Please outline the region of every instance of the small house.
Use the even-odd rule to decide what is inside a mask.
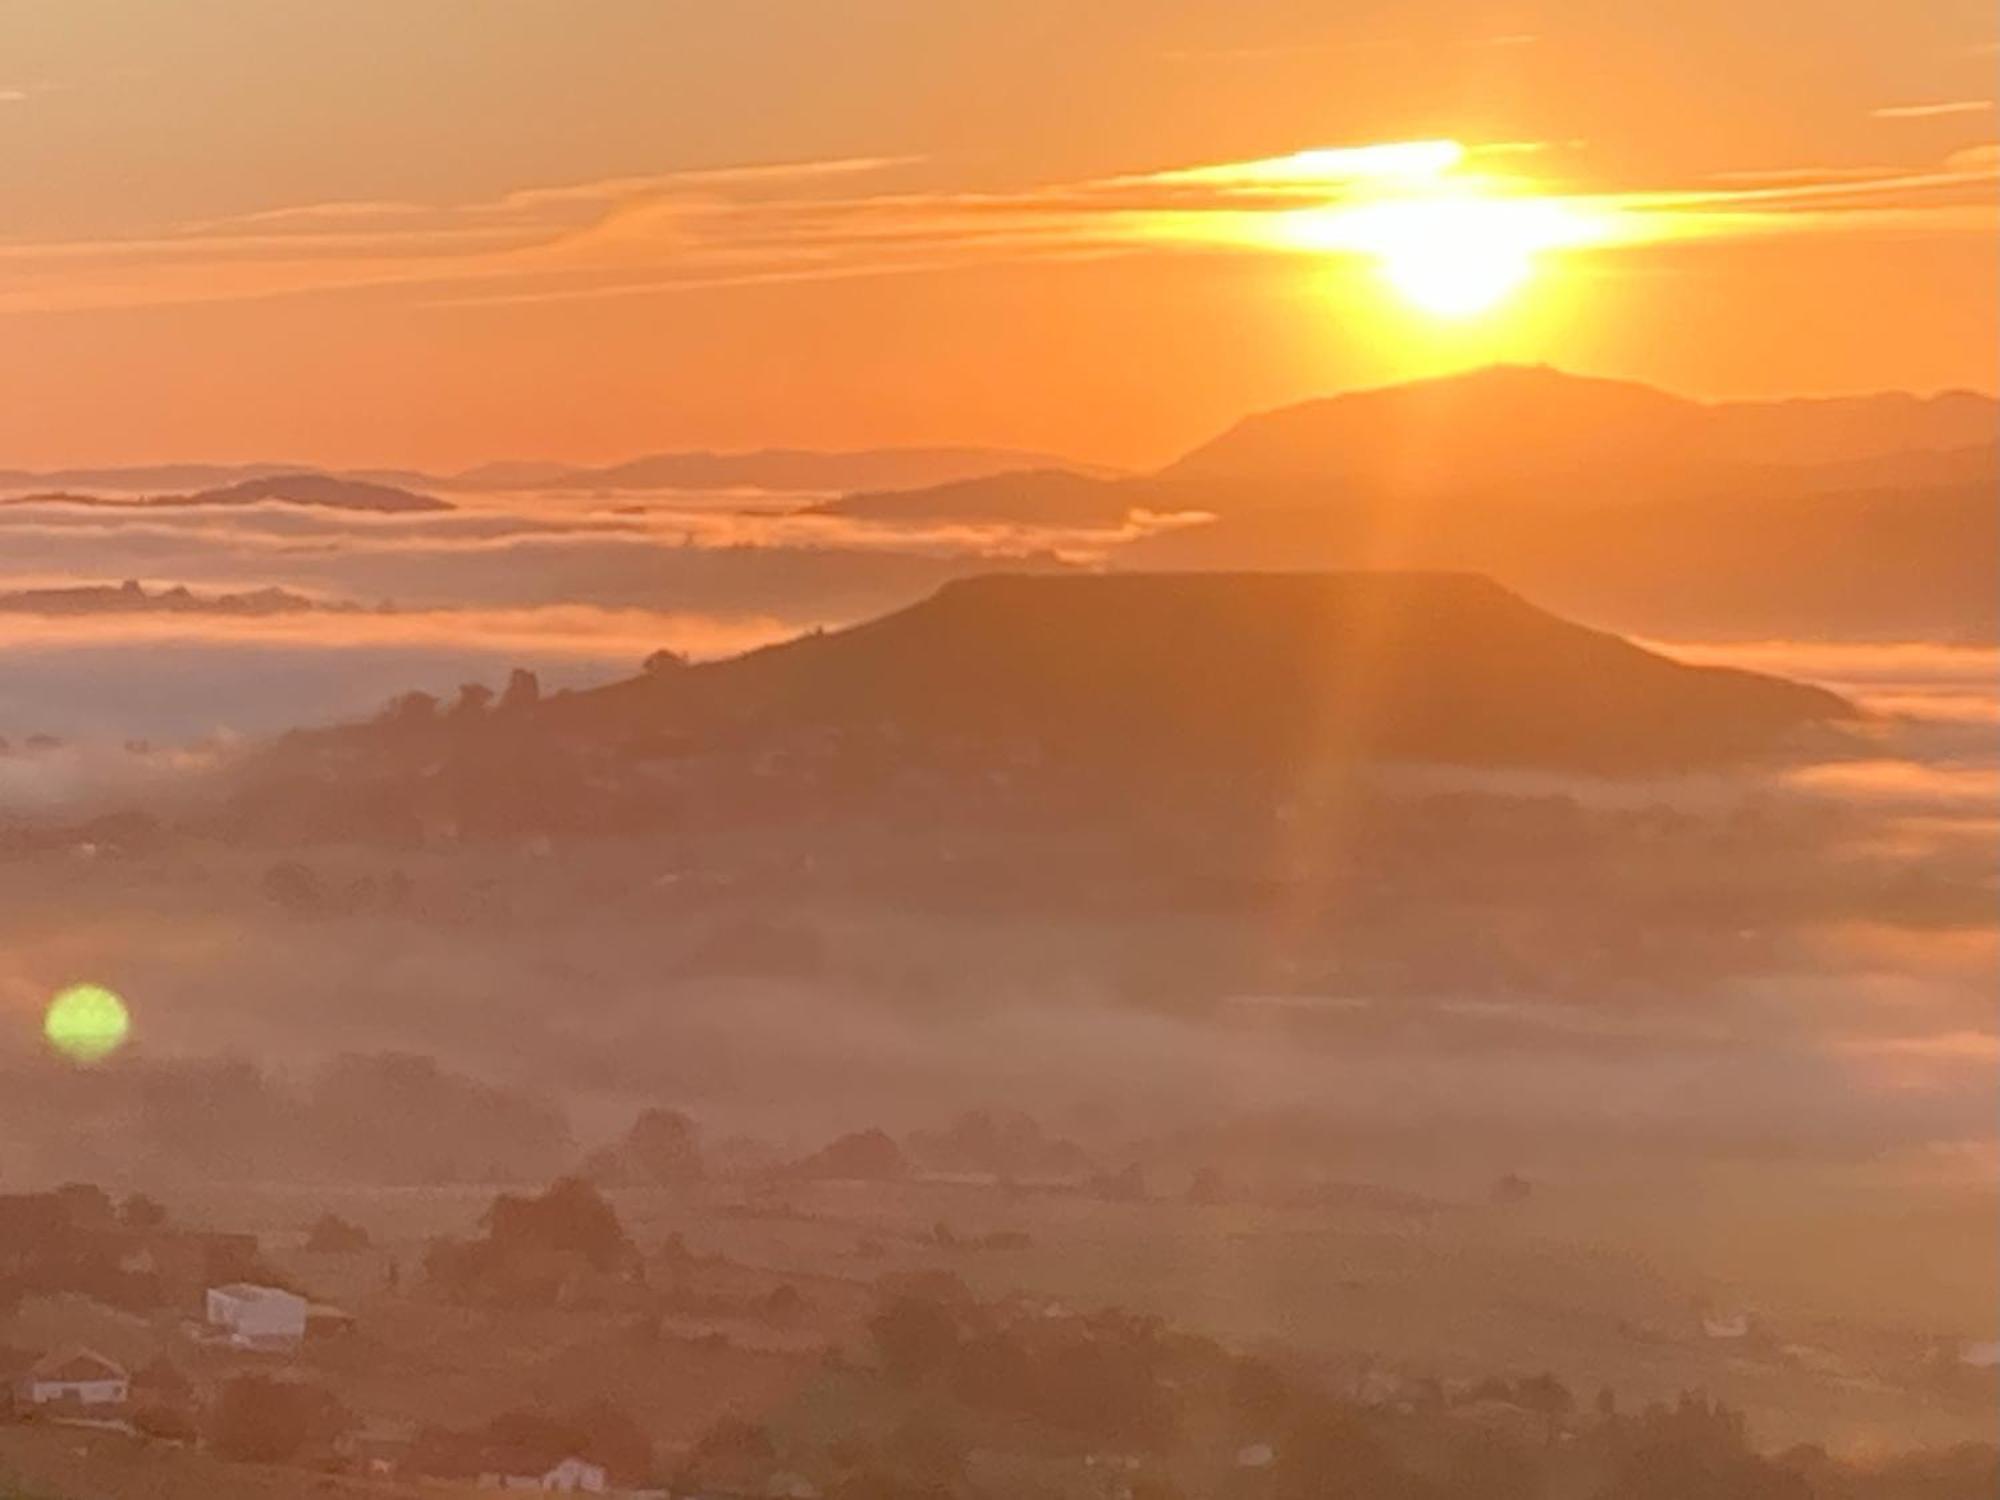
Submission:
[[[131,1382],[127,1371],[116,1362],[91,1350],[81,1348],[52,1355],[34,1364],[24,1381],[22,1394],[27,1405],[38,1408],[57,1407],[79,1407],[95,1410],[122,1407],[128,1400]]]
[[[309,1306],[305,1298],[281,1289],[241,1282],[210,1288],[206,1295],[206,1319],[211,1330],[236,1347],[265,1350],[289,1350],[297,1347],[306,1335]]]
[[[538,1463],[503,1463],[482,1472],[477,1480],[480,1488],[522,1492],[606,1494],[611,1489],[607,1468],[576,1455],[568,1455],[550,1467],[544,1468]]]
[[[1749,1314],[1742,1312],[1732,1312],[1723,1314],[1709,1314],[1702,1317],[1702,1331],[1707,1338],[1717,1340],[1742,1340],[1748,1338],[1752,1331],[1752,1321]]]

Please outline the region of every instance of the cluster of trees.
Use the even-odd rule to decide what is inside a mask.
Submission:
[[[127,1253],[170,1234],[167,1210],[155,1200],[141,1193],[116,1200],[96,1184],[77,1182],[44,1192],[0,1195],[0,1308],[10,1307],[25,1296],[72,1292],[132,1311],[152,1310],[168,1300],[169,1289],[159,1269],[128,1269]],[[252,1241],[244,1254],[227,1253],[246,1247],[227,1236],[175,1236],[186,1241],[192,1276],[214,1268],[229,1277],[245,1276],[258,1269]]]
[[[1755,1449],[1740,1413],[1698,1394],[1622,1415],[1611,1392],[1601,1392],[1586,1415],[1571,1390],[1552,1375],[1486,1381],[1466,1398],[1473,1407],[1501,1401],[1539,1423],[1507,1437],[1464,1419],[1435,1383],[1392,1408],[1365,1406],[1334,1396],[1311,1377],[1122,1312],[1011,1318],[944,1283],[904,1288],[887,1298],[870,1325],[879,1365],[891,1382],[962,1411],[1022,1419],[1091,1449],[1149,1456],[1131,1482],[1132,1500],[1181,1500],[1186,1474],[1203,1470],[1194,1449],[1233,1455],[1243,1447],[1268,1448],[1267,1462],[1232,1473],[1218,1493],[1290,1500],[1541,1500],[1559,1491],[1600,1500],[1974,1500],[2000,1493],[2000,1452],[1983,1445],[1862,1468],[1835,1462],[1813,1449],[1772,1457]],[[876,1452],[855,1495],[942,1498],[964,1493],[963,1472],[922,1468]]]
[[[55,1172],[82,1177],[139,1172],[227,1179],[287,1178],[409,1183],[536,1179],[560,1171],[575,1158],[568,1122],[560,1106],[536,1092],[455,1072],[427,1054],[388,1051],[335,1055],[304,1075],[282,1074],[236,1056],[148,1056],[129,1049],[113,1061],[92,1070],[0,1067],[0,1129],[17,1151]]]
[[[334,1440],[352,1424],[350,1416],[336,1398],[322,1388],[308,1382],[248,1374],[228,1380],[219,1389],[207,1415],[206,1432],[208,1444],[217,1454],[235,1461],[274,1464],[297,1462],[311,1450],[330,1449]]]
[[[483,1235],[471,1240],[438,1239],[426,1251],[424,1269],[432,1283],[457,1296],[518,1306],[555,1304],[589,1277],[637,1277],[642,1269],[638,1253],[611,1205],[591,1183],[580,1177],[565,1177],[538,1195],[498,1194],[482,1219]]]
[[[972,1407],[1009,1412],[1078,1437],[1156,1448],[1168,1445],[1179,1427],[1181,1412],[1169,1381],[1213,1348],[1204,1341],[1170,1333],[1160,1321],[1112,1311],[1059,1319],[1010,1320],[966,1299],[901,1294],[888,1301],[869,1326],[882,1369],[895,1381],[919,1389],[948,1392]]]
[[[593,1153],[585,1164],[584,1175],[594,1182],[610,1186],[681,1186],[702,1180],[706,1174],[699,1125],[683,1111],[655,1107],[642,1112],[622,1139]]]

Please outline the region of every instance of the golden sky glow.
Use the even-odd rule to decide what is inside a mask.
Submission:
[[[1250,408],[1495,358],[1544,360],[1715,395],[1994,384],[1992,17],[1956,0],[1894,8],[1691,1],[1669,26],[1638,0],[1582,5],[1271,6],[1250,17],[1218,0],[825,7],[801,0],[696,9],[620,0],[338,5],[192,0],[165,17],[118,0],[0,7],[0,340],[0,466],[273,455],[324,462],[450,464],[505,454],[599,459],[676,446],[997,441],[1134,464],[1163,458]]]

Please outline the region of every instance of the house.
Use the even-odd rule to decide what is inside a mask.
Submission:
[[[305,1336],[309,1305],[304,1297],[276,1288],[240,1282],[210,1288],[206,1295],[206,1316],[210,1329],[235,1346],[248,1349],[285,1350],[296,1348]]]
[[[80,1348],[51,1355],[35,1364],[24,1379],[22,1393],[26,1404],[33,1407],[79,1407],[97,1410],[121,1407],[128,1401],[131,1381],[124,1367],[92,1350]]]
[[[1719,1340],[1741,1340],[1749,1337],[1751,1330],[1751,1319],[1749,1314],[1740,1312],[1725,1314],[1714,1314],[1704,1315],[1701,1321],[1702,1331],[1707,1338]]]
[[[609,1474],[605,1467],[576,1455],[569,1455],[551,1467],[537,1472],[539,1464],[506,1463],[479,1475],[478,1482],[480,1488],[530,1492],[606,1494],[610,1492]]]

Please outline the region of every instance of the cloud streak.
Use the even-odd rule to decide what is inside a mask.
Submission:
[[[1993,101],[1985,99],[1964,99],[1878,107],[1870,112],[1873,117],[1881,119],[1923,119],[1987,113],[1993,109]]]
[[[1992,152],[1964,150],[1932,170],[1788,169],[1696,186],[1580,190],[1519,173],[1536,143],[1461,144],[1435,140],[1320,147],[1249,161],[1170,164],[1092,179],[975,193],[937,182],[939,165],[908,157],[866,157],[717,167],[525,187],[486,200],[448,205],[372,200],[284,206],[119,241],[0,242],[0,313],[134,307],[331,294],[393,296],[432,306],[490,306],[681,293],[718,288],[936,273],[961,267],[1099,256],[1219,253],[1326,256],[1328,247],[1296,232],[1299,221],[1399,194],[1444,192],[1527,199],[1596,226],[1594,248],[1791,234],[1991,230]],[[931,185],[887,191],[921,167]]]

